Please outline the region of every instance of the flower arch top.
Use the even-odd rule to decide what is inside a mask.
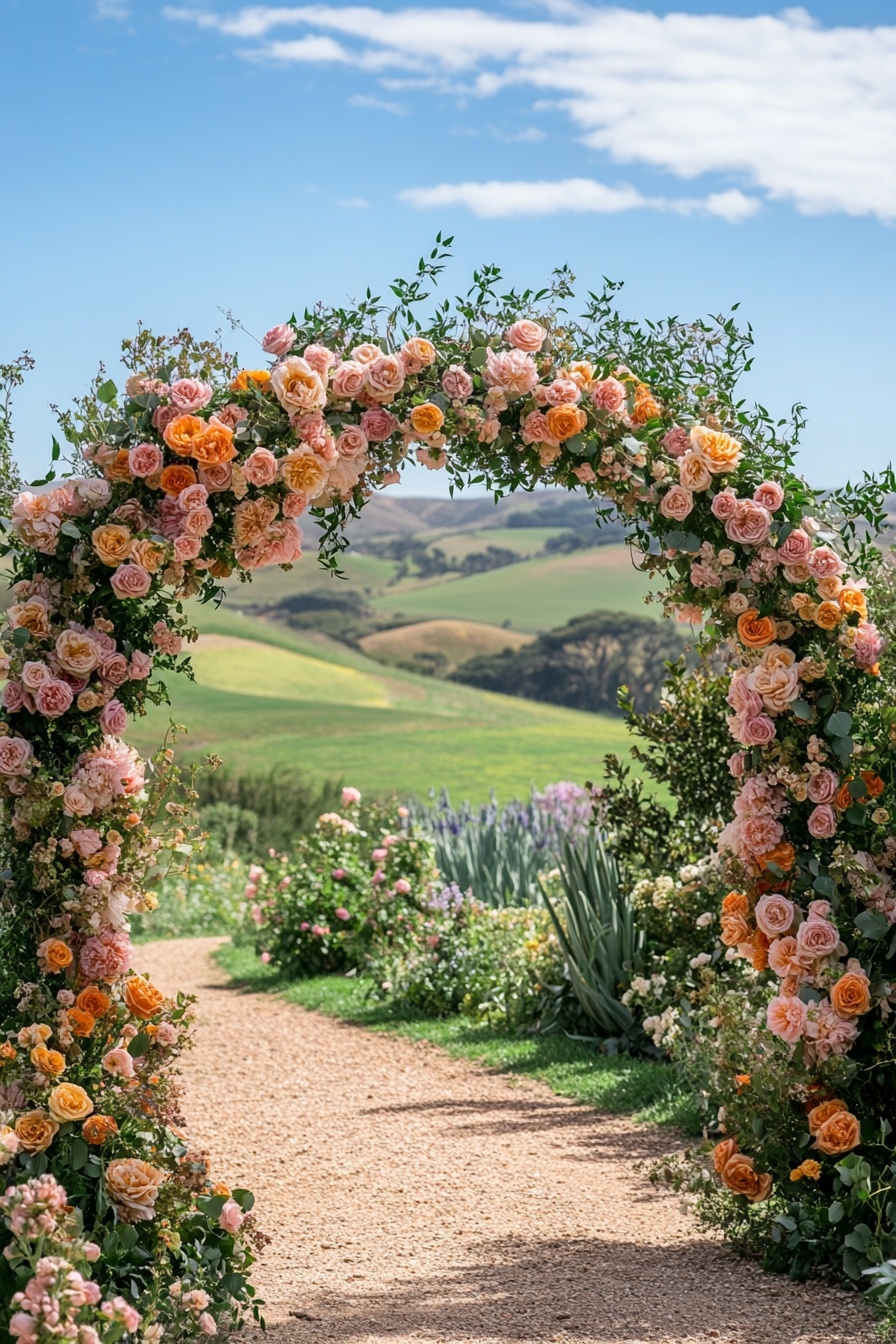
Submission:
[[[186,847],[170,749],[147,766],[124,741],[128,716],[165,697],[161,675],[186,668],[182,645],[194,636],[185,598],[213,598],[225,578],[301,558],[301,517],[309,508],[323,527],[322,560],[335,569],[347,522],[374,490],[397,482],[407,456],[500,493],[550,483],[585,490],[627,518],[644,567],[663,576],[666,610],[704,626],[704,643],[726,646],[733,668],[729,695],[738,797],[720,843],[736,889],[725,901],[723,941],[781,977],[768,1026],[814,1065],[853,1048],[883,992],[880,932],[896,920],[887,870],[893,854],[881,795],[892,781],[879,745],[875,674],[882,641],[866,610],[863,578],[848,574],[841,549],[813,518],[816,499],[792,469],[792,437],[762,411],[746,412],[734,393],[749,347],[731,322],[637,326],[618,316],[609,285],[575,321],[566,312],[571,277],[561,271],[548,290],[497,295],[498,273],[484,267],[466,297],[440,307],[424,334],[414,315],[444,257],[437,251],[412,282],[396,281],[391,312],[370,297],[354,310],[315,310],[269,330],[257,368],[241,369],[216,346],[141,333],[124,347],[130,373],[123,393],[102,378],[62,424],[87,465],[84,473],[15,500],[7,542],[14,594],[3,636],[0,789],[6,824],[4,944],[17,970],[3,987],[6,1040],[0,1047],[8,1122],[0,1135],[0,1162],[18,1165],[20,1183],[3,1208],[26,1276],[38,1277],[15,1200],[62,1208],[47,1171],[71,1185],[87,1231],[132,1226],[151,1260],[166,1245],[171,1280],[183,1278],[157,1214],[205,1219],[221,1251],[216,1311],[241,1313],[249,1301],[244,1272],[252,1256],[240,1230],[245,1206],[182,1179],[183,1144],[173,1133],[165,1079],[182,1041],[186,1010],[133,972],[128,913],[151,908],[162,853]],[[134,1328],[135,1307],[183,1335],[210,1330],[204,1285],[193,1302],[161,1291],[150,1274],[144,1304],[81,1303],[70,1312],[100,1332]],[[86,1269],[83,1236],[56,1213],[48,1216],[60,1262]],[[43,1339],[40,1309],[27,1307],[18,1334]],[[749,1183],[749,1160],[737,1153],[738,1181]],[[862,846],[843,842],[861,829]]]

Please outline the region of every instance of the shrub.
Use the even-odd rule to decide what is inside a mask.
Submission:
[[[233,844],[224,846],[236,848],[247,858],[271,848],[287,849],[298,835],[306,834],[312,830],[319,815],[335,807],[338,801],[340,786],[332,780],[317,784],[291,766],[280,765],[264,773],[234,775],[226,770],[198,772],[195,781],[202,825],[219,839],[233,826]],[[222,811],[223,805],[240,813]]]
[[[157,907],[150,913],[137,913],[131,917],[132,934],[139,938],[163,938],[231,935],[239,931],[245,920],[247,905],[246,894],[247,866],[240,857],[231,853],[225,856],[213,848],[194,860],[186,871],[168,875],[160,884]]]

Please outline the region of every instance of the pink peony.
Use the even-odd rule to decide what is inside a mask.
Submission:
[[[675,458],[680,458],[689,450],[690,442],[688,431],[680,427],[674,427],[667,431],[662,440],[662,446],[669,455]]]
[[[768,1006],[766,1019],[769,1030],[781,1039],[790,1044],[794,1044],[801,1039],[805,1032],[807,1021],[807,1007],[798,997],[777,995],[771,1000]]]
[[[123,600],[141,598],[147,594],[151,585],[151,576],[148,571],[138,564],[127,563],[118,567],[113,573],[110,581],[112,589],[116,597]]]
[[[725,531],[730,540],[743,545],[759,546],[768,539],[771,522],[771,517],[768,510],[750,500],[739,500],[732,514],[726,521]]]
[[[839,930],[827,920],[822,918],[810,918],[801,925],[797,931],[796,938],[799,949],[809,957],[818,959],[836,954],[840,944]]]
[[[590,393],[592,401],[596,409],[603,410],[613,414],[618,414],[626,408],[626,390],[623,384],[615,378],[609,377],[594,384]]]
[[[683,521],[691,512],[694,506],[694,500],[692,492],[683,486],[674,483],[663,496],[660,502],[659,509],[662,516],[670,520]]]
[[[784,498],[784,490],[777,482],[765,481],[756,488],[753,497],[754,501],[766,509],[771,513],[775,513],[782,505]]]
[[[208,404],[212,395],[212,389],[209,384],[194,378],[176,380],[171,386],[169,392],[169,401],[177,410],[181,414],[194,413]]]
[[[278,324],[267,331],[262,339],[262,349],[267,353],[279,358],[285,355],[291,350],[297,339],[296,330],[289,324]]]
[[[835,833],[837,828],[837,819],[832,807],[828,804],[819,804],[813,810],[808,819],[807,825],[810,833],[815,839],[824,839],[832,837]]]
[[[124,732],[127,726],[127,713],[123,705],[116,699],[112,699],[104,706],[99,718],[100,726],[105,734],[118,737]]]
[[[814,804],[826,804],[832,801],[839,786],[839,777],[832,771],[826,768],[822,768],[815,775],[810,778],[808,785],[808,797]]]
[[[354,459],[366,453],[368,446],[368,438],[360,426],[346,425],[336,440],[336,449],[341,458]]]
[[[69,709],[73,701],[73,692],[68,683],[60,680],[50,679],[42,682],[35,694],[35,706],[38,712],[49,718],[60,717]]]
[[[811,540],[807,533],[801,528],[795,528],[778,548],[777,552],[780,563],[789,566],[801,565],[807,562],[812,550]]]
[[[545,328],[535,321],[520,319],[512,324],[505,334],[505,340],[517,350],[533,353],[537,352],[541,349],[547,334]]]
[[[392,413],[380,407],[366,409],[361,416],[360,425],[361,429],[371,442],[379,442],[387,440],[395,431],[398,427],[398,421]]]
[[[757,903],[755,910],[755,918],[758,926],[770,939],[789,932],[796,914],[796,907],[790,900],[779,894],[765,894]]]
[[[131,473],[134,477],[143,478],[154,475],[162,470],[163,454],[157,445],[149,442],[145,442],[137,445],[130,450],[128,463]]]
[[[127,931],[106,929],[97,934],[86,939],[80,951],[79,964],[82,975],[89,981],[101,980],[107,983],[111,983],[123,976],[130,967],[132,960],[132,947]]]
[[[465,401],[473,394],[473,380],[469,373],[460,365],[450,365],[442,375],[441,384],[444,393],[452,400]]]
[[[829,546],[819,546],[812,551],[808,558],[808,566],[810,573],[814,579],[821,580],[841,575],[845,571],[846,567],[844,563]]]

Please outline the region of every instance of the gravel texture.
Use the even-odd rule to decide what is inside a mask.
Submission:
[[[421,1044],[339,1023],[269,996],[235,991],[209,957],[219,939],[195,939],[143,945],[138,961],[168,993],[179,988],[199,995],[197,1047],[185,1061],[185,1109],[193,1145],[211,1152],[216,1177],[254,1189],[261,1225],[272,1239],[256,1272],[273,1344],[315,1344],[319,1341],[437,1341],[448,1344],[546,1340],[606,1344],[848,1344],[871,1344],[871,1318],[857,1298],[819,1284],[799,1285],[763,1273],[694,1230],[674,1197],[659,1193],[632,1170],[633,1162],[669,1151],[669,1134],[557,1098],[542,1083],[495,1074]]]

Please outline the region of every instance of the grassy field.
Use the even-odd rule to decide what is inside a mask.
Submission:
[[[540,553],[549,539],[562,533],[564,529],[555,527],[518,528],[487,528],[434,535],[431,547],[441,549],[448,558],[460,560],[473,553],[485,551],[489,545],[512,551],[521,556],[532,556]]]
[[[189,728],[179,747],[184,758],[217,752],[235,772],[250,772],[287,762],[316,778],[341,778],[372,794],[425,794],[428,789],[446,787],[458,798],[483,799],[493,787],[502,800],[559,778],[600,779],[602,755],[611,750],[626,755],[627,737],[622,721],[479,691],[383,667],[344,646],[233,612],[199,607],[196,616],[204,637],[195,653],[197,682],[171,678],[172,706],[156,709],[135,724],[132,739],[144,752],[157,746],[171,718]]]
[[[516,649],[530,641],[532,636],[516,631],[472,621],[444,619],[437,619],[377,632],[360,639],[361,647],[373,657],[391,662],[406,661],[418,653],[441,654],[447,659],[447,668],[452,668],[465,661],[481,654],[491,654],[509,647]]]
[[[275,992],[299,1006],[379,1031],[388,1031],[434,1044],[455,1057],[464,1057],[503,1072],[537,1078],[547,1083],[556,1094],[611,1112],[633,1114],[636,1120],[670,1124],[695,1132],[697,1128],[692,1106],[677,1088],[674,1070],[665,1064],[619,1056],[600,1055],[592,1047],[563,1035],[511,1035],[464,1017],[431,1018],[391,1004],[379,1003],[368,998],[369,985],[362,979],[324,976],[290,983],[280,978],[274,969],[264,966],[250,949],[225,944],[217,954],[221,965],[245,990]]]

